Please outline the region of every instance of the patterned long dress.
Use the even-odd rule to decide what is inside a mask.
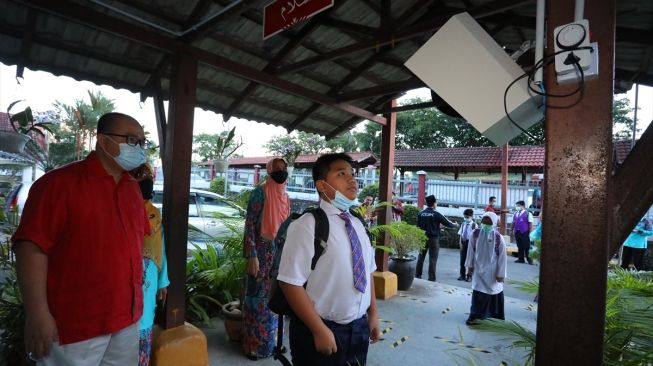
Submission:
[[[149,366],[151,358],[152,334],[158,290],[167,287],[170,283],[168,276],[165,246],[161,239],[162,249],[161,268],[158,267],[156,262],[145,256],[143,258],[143,283],[142,287],[143,295],[143,314],[139,323],[139,366]],[[148,201],[146,206],[152,230],[159,228],[151,235],[163,235],[161,227],[161,215],[157,208]]]
[[[260,273],[266,274],[261,277],[253,277],[246,274],[246,288],[243,306],[243,349],[246,355],[252,358],[265,358],[271,355],[276,341],[275,337],[278,323],[277,315],[269,310],[267,306],[270,285],[269,272],[276,253],[275,247],[271,241],[262,240],[260,236],[261,218],[265,198],[263,188],[257,187],[252,193],[248,204],[244,240],[244,254],[246,258],[256,255],[259,262]]]

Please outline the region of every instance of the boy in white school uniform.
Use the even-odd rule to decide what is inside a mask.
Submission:
[[[315,219],[313,215],[304,215],[289,225],[277,279],[294,313],[291,318],[289,335],[292,360],[294,365],[365,365],[369,343],[375,343],[380,336],[372,273],[375,269],[374,252],[362,222],[349,212],[349,207],[357,205],[357,184],[353,174],[351,158],[345,154],[325,154],[318,158],[312,170],[313,179],[320,196],[320,206],[326,213],[329,223],[329,237],[323,252],[312,272],[310,267],[314,251],[314,241]]]

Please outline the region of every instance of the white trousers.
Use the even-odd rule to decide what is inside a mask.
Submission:
[[[53,343],[50,354],[46,357],[37,361],[37,366],[121,366],[138,365],[139,349],[139,344],[138,321],[126,328],[114,333],[93,338],[87,340],[61,346],[56,342]]]

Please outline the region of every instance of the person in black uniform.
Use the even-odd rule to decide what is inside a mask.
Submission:
[[[436,266],[439,250],[440,224],[450,228],[459,227],[459,225],[450,221],[443,215],[436,211],[436,198],[432,195],[425,197],[427,208],[419,212],[417,220],[419,226],[425,233],[428,238],[423,249],[419,253],[416,271],[416,278],[421,278],[423,266],[427,251],[429,255],[428,280],[434,282],[436,279]]]

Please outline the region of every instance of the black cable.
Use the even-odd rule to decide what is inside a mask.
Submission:
[[[533,89],[531,82],[536,71],[540,68],[550,65],[555,60],[550,60],[545,63],[545,60],[552,58],[559,54],[566,52],[571,52],[575,50],[580,50],[589,49],[592,53],[594,49],[590,46],[586,46],[584,47],[579,47],[572,50],[562,50],[546,56],[536,62],[531,70],[523,74],[511,82],[506,88],[504,92],[503,102],[504,106],[504,111],[509,121],[531,139],[537,142],[537,139],[518,124],[512,119],[507,109],[507,95],[510,88],[517,82],[525,77],[528,77],[527,82],[527,87],[534,93],[546,97],[555,97],[559,98],[568,97],[583,91],[584,87],[584,73],[577,59],[574,63],[581,76],[577,89],[572,92],[565,94],[551,94]]]
[[[513,85],[520,80],[528,75],[529,74],[525,73],[510,83],[506,89],[505,90],[503,99],[504,111],[508,120],[525,134],[530,138],[536,141],[537,139],[518,124],[511,118],[507,108],[507,94],[510,88]]]

